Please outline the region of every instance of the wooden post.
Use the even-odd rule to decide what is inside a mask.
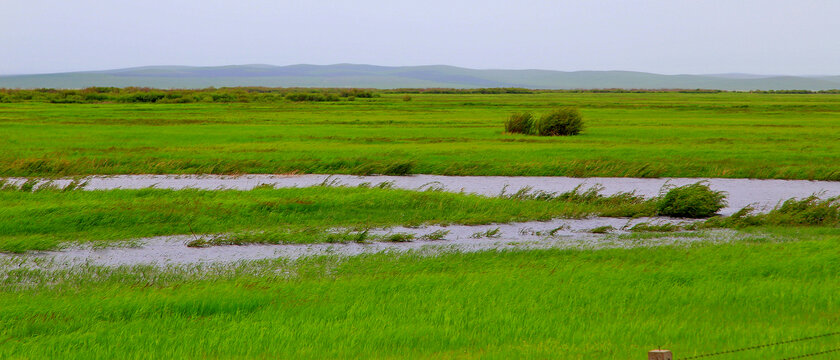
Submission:
[[[651,350],[648,354],[648,360],[672,360],[673,358],[672,354],[670,350]]]

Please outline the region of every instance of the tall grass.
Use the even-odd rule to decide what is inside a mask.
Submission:
[[[505,123],[505,132],[509,133],[530,134],[532,133],[534,125],[534,121],[533,116],[530,112],[524,112],[522,113],[515,113],[511,114],[509,118]]]
[[[571,358],[638,359],[656,347],[670,348],[678,358],[834,332],[838,321],[836,291],[840,269],[837,253],[840,237],[836,231],[817,240],[782,242],[752,242],[694,246],[581,251],[557,250],[448,253],[432,256],[381,254],[347,258],[328,257],[163,269],[152,267],[118,268],[79,267],[55,271],[33,269],[2,272],[0,279],[0,358],[53,358],[70,359],[125,358],[464,358]],[[740,353],[738,360],[778,359],[836,348],[836,339],[828,338]]]
[[[821,226],[840,227],[840,197],[822,199],[814,195],[801,199],[790,199],[768,212],[755,214],[753,208],[749,206],[742,209],[728,217],[719,217],[708,220],[705,225],[709,227],[732,227],[737,228],[753,226]]]
[[[512,198],[503,198],[432,191],[414,191],[390,189],[385,186],[350,188],[322,186],[307,188],[276,189],[263,187],[248,191],[226,190],[217,191],[152,189],[95,191],[62,191],[58,189],[24,192],[10,185],[6,191],[0,191],[0,251],[13,252],[54,248],[67,241],[108,241],[151,236],[183,234],[223,234],[196,241],[195,246],[218,244],[327,242],[333,228],[360,229],[398,225],[447,224],[480,224],[600,215],[642,216],[650,214],[653,205],[638,198],[590,196],[578,197],[560,197],[546,201],[520,194]]]

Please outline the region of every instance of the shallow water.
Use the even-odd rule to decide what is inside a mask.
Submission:
[[[96,247],[88,245],[72,246],[64,250],[32,253],[24,255],[0,255],[2,258],[33,262],[60,264],[64,266],[83,264],[110,266],[150,264],[163,266],[170,265],[222,263],[249,260],[280,258],[296,259],[300,257],[327,254],[348,256],[385,251],[438,250],[474,251],[500,249],[573,248],[596,248],[650,246],[705,240],[699,236],[675,236],[663,235],[662,239],[648,240],[632,240],[618,238],[616,234],[626,234],[629,227],[642,222],[654,224],[668,223],[677,224],[686,222],[680,219],[666,218],[591,218],[574,220],[560,219],[543,222],[531,222],[469,226],[465,225],[433,226],[414,228],[398,227],[374,230],[373,234],[408,233],[418,237],[438,230],[449,231],[443,240],[419,240],[401,243],[380,242],[333,244],[232,245],[197,248],[186,247],[186,243],[194,239],[191,235],[165,236],[133,240],[110,247]],[[610,225],[616,229],[607,234],[590,234],[589,229]],[[498,228],[497,236],[477,238],[476,233],[484,233]]]
[[[341,175],[257,175],[236,176],[214,175],[139,175],[93,176],[85,178],[88,183],[85,189],[91,190],[106,189],[134,189],[152,187],[171,189],[195,188],[202,189],[230,189],[247,190],[263,184],[271,185],[278,188],[315,186],[324,183],[335,185],[355,186],[365,183],[376,184],[384,182],[393,182],[393,187],[414,190],[433,186],[447,191],[472,193],[490,196],[499,195],[503,190],[507,193],[512,193],[526,187],[544,191],[567,192],[580,185],[585,189],[597,185],[603,186],[603,194],[607,195],[623,192],[634,192],[639,195],[650,197],[657,196],[665,184],[680,186],[703,180],[708,181],[712,189],[726,191],[729,206],[721,210],[721,214],[728,215],[748,205],[753,205],[760,211],[767,211],[782,201],[792,198],[803,198],[817,193],[822,197],[840,196],[840,182],[797,180],[783,180],[672,178],[590,178],[542,177],[466,176],[417,175],[409,176],[363,176]],[[56,185],[64,186],[71,180],[64,179],[55,181]],[[11,180],[19,183],[24,180],[17,178]]]

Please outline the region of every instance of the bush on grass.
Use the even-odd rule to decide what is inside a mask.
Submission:
[[[715,191],[710,189],[707,182],[700,182],[679,187],[673,187],[663,196],[658,199],[656,205],[658,215],[687,218],[705,218],[713,216],[721,209],[726,206],[725,193],[721,191]]]
[[[562,107],[543,115],[535,125],[536,134],[542,136],[569,136],[579,134],[583,128],[582,116],[576,107]]]

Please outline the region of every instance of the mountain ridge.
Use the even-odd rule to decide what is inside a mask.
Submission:
[[[686,74],[668,75],[643,72],[615,70],[605,71],[563,71],[532,69],[511,70],[503,69],[473,69],[446,65],[392,66],[342,63],[330,65],[299,64],[282,66],[261,64],[210,66],[192,66],[176,65],[144,66],[118,69],[42,74],[10,75],[0,76],[0,88],[81,88],[93,86],[112,86],[121,87],[134,86],[164,88],[193,88],[233,86],[304,87],[412,88],[440,87],[445,88],[518,87],[537,89],[597,89],[614,88],[637,89],[706,89],[729,90],[819,90],[840,89],[840,76],[799,76],[734,73],[699,75]]]

